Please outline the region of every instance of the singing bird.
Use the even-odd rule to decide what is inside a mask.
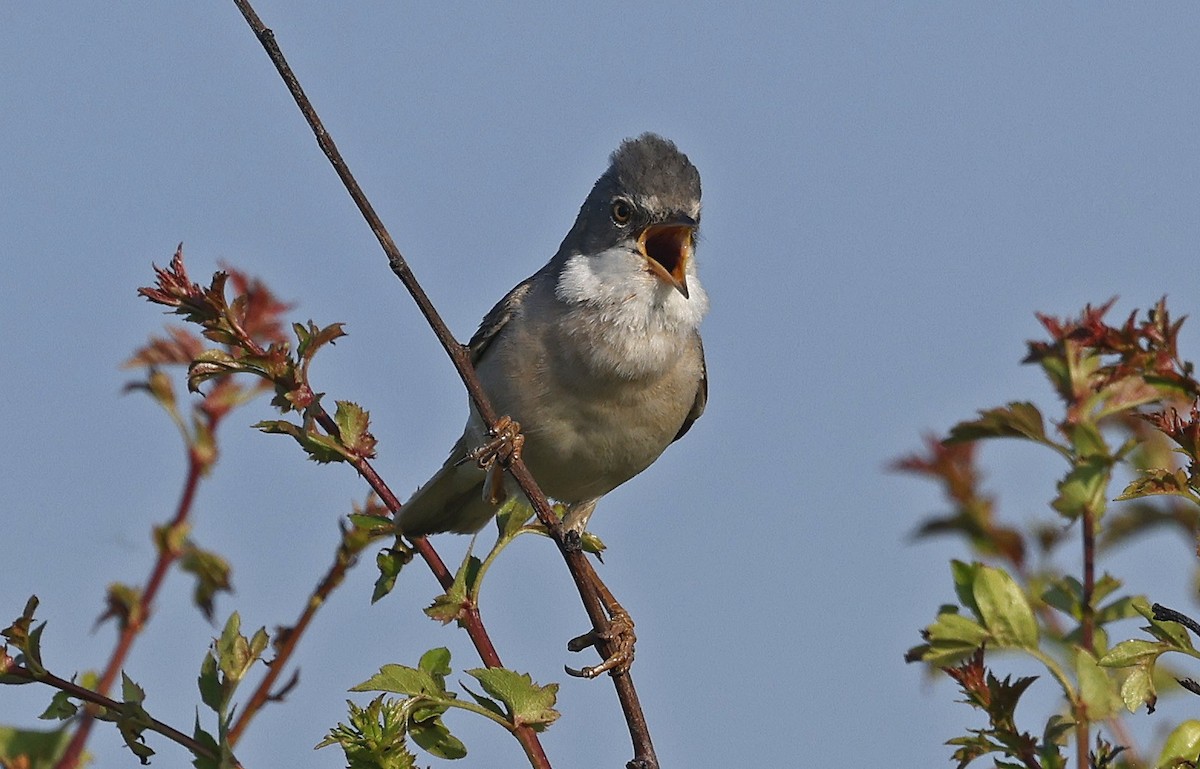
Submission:
[[[599,499],[652,464],[670,444],[683,436],[704,410],[707,398],[707,376],[699,325],[708,308],[708,298],[697,277],[694,253],[701,210],[701,185],[698,171],[674,143],[650,132],[622,142],[584,202],[573,225],[548,263],[514,288],[490,310],[468,345],[483,388],[497,412],[519,422],[524,440],[522,458],[545,494],[568,508],[563,525],[581,535]],[[463,433],[442,468],[410,498],[401,510],[397,528],[408,537],[443,532],[472,533],[484,526],[508,494],[520,493],[513,482],[492,475],[467,458],[492,437],[473,406]]]

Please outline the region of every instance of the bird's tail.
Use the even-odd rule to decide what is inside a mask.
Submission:
[[[449,460],[428,482],[418,489],[401,509],[398,521],[399,533],[408,536],[422,536],[441,532],[472,533],[481,529],[499,508],[484,499],[484,485],[487,475],[473,463],[456,464]]]

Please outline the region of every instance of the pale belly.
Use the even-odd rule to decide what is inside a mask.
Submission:
[[[520,423],[525,439],[523,458],[546,495],[569,504],[601,497],[650,466],[672,442],[690,411],[699,381],[699,366],[683,361],[649,381],[573,379],[569,384],[549,378],[545,370],[504,371],[500,355],[480,367],[481,379],[499,414],[507,414]],[[522,366],[530,359],[522,356]]]

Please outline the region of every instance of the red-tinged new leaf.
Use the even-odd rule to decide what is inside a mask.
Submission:
[[[1193,404],[1188,417],[1181,417],[1177,409],[1173,408],[1159,412],[1142,415],[1144,419],[1177,444],[1185,455],[1193,461],[1200,459],[1200,408]]]
[[[250,338],[261,344],[283,343],[286,341],[281,319],[282,314],[294,308],[291,304],[279,301],[260,279],[250,277],[238,269],[222,264],[222,269],[228,273],[230,282],[235,292],[242,300],[239,305],[238,321],[241,328]]]
[[[1172,495],[1193,498],[1194,492],[1190,486],[1188,474],[1182,469],[1172,471],[1164,469],[1146,471],[1143,476],[1131,482],[1116,500],[1122,501],[1157,495]]]
[[[373,458],[375,454],[376,438],[368,431],[369,423],[369,413],[353,402],[347,401],[337,401],[334,421],[338,426],[341,443],[349,455],[358,458]]]
[[[132,368],[168,365],[189,365],[204,349],[203,342],[189,330],[178,327],[168,326],[166,330],[170,338],[152,336],[146,345],[137,349],[131,357],[122,364],[122,368]]]
[[[293,324],[293,330],[298,340],[297,355],[301,360],[310,361],[319,349],[326,344],[332,344],[338,339],[346,335],[343,323],[335,323],[320,329],[310,320],[306,326],[299,323]]]
[[[1103,405],[1097,415],[1096,419],[1125,411],[1130,411],[1139,406],[1157,401],[1162,397],[1162,393],[1156,388],[1149,384],[1140,376],[1128,376],[1119,379],[1105,387],[1099,392]]]
[[[1021,437],[1047,444],[1051,443],[1046,437],[1042,415],[1033,404],[1026,402],[1013,402],[1004,407],[981,411],[979,419],[959,423],[951,429],[947,442],[952,443],[999,437]]]
[[[253,369],[247,366],[245,362],[236,358],[224,350],[212,348],[202,351],[191,363],[188,370],[188,391],[199,393],[201,384],[213,378],[226,376],[233,373],[244,372],[254,373]]]

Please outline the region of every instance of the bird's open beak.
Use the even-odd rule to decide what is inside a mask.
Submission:
[[[679,291],[686,299],[689,295],[686,279],[686,268],[692,253],[695,230],[694,223],[669,222],[650,225],[643,230],[638,239],[638,247],[645,260],[650,271],[659,278]]]

